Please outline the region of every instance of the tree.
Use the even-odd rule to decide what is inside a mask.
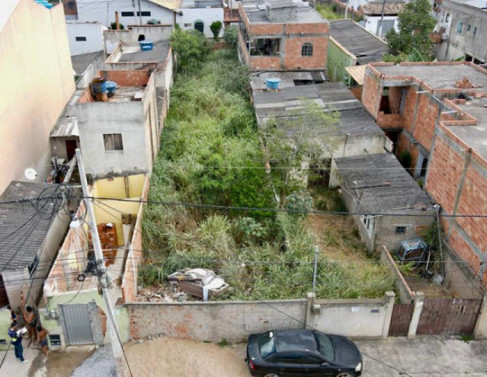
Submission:
[[[222,28],[222,24],[221,21],[214,21],[210,26],[210,28],[214,36],[214,40],[217,41],[219,40],[219,34]]]
[[[209,43],[201,32],[195,30],[185,31],[181,30],[177,24],[170,38],[171,45],[174,51],[177,55],[179,69],[184,71],[193,69],[200,64],[209,53],[210,51],[210,47]]]
[[[331,158],[337,146],[337,126],[339,119],[339,113],[330,109],[324,109],[310,99],[300,98],[302,105],[291,111],[286,118],[277,120],[271,117],[261,128],[260,132],[268,159],[275,169],[272,169],[275,185],[282,198],[297,189],[305,188],[308,176],[308,168],[311,164],[318,169],[326,168],[325,160]]]
[[[387,33],[386,38],[389,45],[390,53],[396,56],[402,56],[404,60],[412,60],[416,61],[421,60],[431,60],[432,54],[432,43],[430,39],[430,34],[433,30],[436,24],[436,20],[431,14],[432,8],[429,0],[413,0],[407,3],[404,10],[399,13],[398,17],[399,29],[399,34],[393,28]],[[388,60],[396,60],[392,58]]]
[[[227,44],[234,48],[237,47],[238,39],[238,30],[236,26],[229,26],[224,29],[224,33],[223,38],[226,44]]]

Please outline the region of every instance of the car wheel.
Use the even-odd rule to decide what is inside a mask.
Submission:
[[[354,375],[344,372],[340,373],[335,377],[354,377]]]
[[[265,374],[264,377],[278,377],[280,376],[274,373],[267,373],[269,374]]]

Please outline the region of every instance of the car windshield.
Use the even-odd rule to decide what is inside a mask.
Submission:
[[[329,361],[333,361],[335,357],[335,353],[333,345],[330,339],[324,334],[318,332],[314,332],[316,339],[318,343],[319,352],[323,355],[325,359]]]
[[[274,339],[272,335],[272,333],[264,333],[266,334],[261,334],[258,339],[258,342],[259,348],[262,358],[265,358],[270,355],[276,352],[275,344]]]

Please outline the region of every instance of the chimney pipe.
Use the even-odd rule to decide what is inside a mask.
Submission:
[[[115,16],[116,30],[120,30],[119,16],[119,12],[117,11],[115,11]]]

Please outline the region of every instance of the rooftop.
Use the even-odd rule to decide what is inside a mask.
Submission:
[[[383,41],[353,21],[346,19],[330,21],[330,35],[339,43],[351,53],[355,55],[359,64],[362,65],[372,62],[382,61],[382,55],[388,51],[388,45]]]
[[[450,2],[455,3],[460,5],[464,5],[479,9],[480,10],[484,12],[487,12],[487,1],[485,0],[449,0]]]
[[[267,3],[273,9],[285,8],[288,7],[296,8],[297,14],[294,20],[290,19],[285,22],[276,22],[280,24],[283,23],[287,24],[298,23],[328,23],[328,21],[321,16],[317,11],[309,6],[307,2],[299,0],[241,0],[240,2],[245,10],[250,23],[253,24],[257,24],[274,23],[267,17],[266,10]]]
[[[159,41],[154,43],[152,51],[141,51],[140,46],[132,46],[122,45],[122,52],[119,58],[115,62],[123,63],[136,62],[162,62],[166,60],[170,51],[170,44],[167,40],[165,41]]]
[[[486,97],[481,99],[472,99],[464,104],[458,105],[462,110],[471,115],[477,119],[477,125],[473,126],[449,126],[449,129],[452,131],[468,145],[475,150],[485,159],[487,159],[487,101]]]
[[[103,51],[99,51],[97,52],[75,55],[71,56],[71,59],[74,71],[76,72],[76,75],[82,75],[83,73],[88,67],[99,55],[104,55]]]
[[[466,78],[479,89],[483,90],[487,90],[487,74],[482,72],[471,64],[452,64],[446,61],[445,63],[433,64],[422,63],[403,65],[389,65],[385,66],[372,64],[375,69],[387,76],[413,76],[425,83],[434,89],[457,89],[455,83],[459,80]]]
[[[163,7],[174,11],[180,8],[183,2],[183,0],[147,0],[152,3]]]
[[[340,82],[328,82],[324,83],[284,87],[277,92],[269,91],[253,91],[254,105],[259,126],[265,123],[271,116],[275,117],[279,125],[279,120],[288,119],[295,115],[295,111],[302,108],[302,98],[311,99],[326,111],[333,110],[340,112],[340,121],[337,127],[339,135],[383,135],[383,131],[379,128],[372,117],[363,107],[359,100],[357,100],[345,85]]]
[[[51,201],[43,200],[34,203],[35,207],[30,203],[21,203],[3,204],[0,207],[0,238],[2,242],[0,256],[0,271],[4,270],[8,267],[9,269],[24,268],[32,264],[42,245],[51,225],[57,214],[56,210]],[[53,196],[59,186],[54,184],[12,181],[0,198],[1,201],[10,201],[24,199],[44,198]]]
[[[378,2],[369,2],[361,6],[365,15],[372,16],[381,16],[382,14],[383,2],[382,1]],[[391,1],[385,3],[384,11],[384,15],[396,15],[405,8],[406,2],[398,1]]]
[[[426,194],[400,164],[393,154],[384,153],[361,156],[340,158],[334,160],[341,179],[341,186],[358,204],[356,211],[375,214],[380,213],[405,213],[409,211],[414,211],[432,209],[431,203]]]

